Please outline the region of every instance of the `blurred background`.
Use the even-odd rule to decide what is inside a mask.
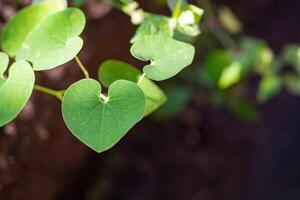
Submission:
[[[220,42],[213,40],[205,28],[214,26],[214,20],[208,17],[203,20],[203,32],[198,38],[193,40],[197,53],[193,66],[171,81],[162,83],[170,99],[161,110],[139,123],[113,148],[101,154],[97,154],[76,139],[68,130],[62,120],[60,102],[50,96],[35,92],[19,117],[11,123],[0,129],[0,200],[61,200],[65,199],[82,200],[247,200],[300,200],[300,98],[283,88],[277,95],[265,103],[257,103],[255,96],[259,79],[258,75],[252,74],[228,92],[226,102],[233,102],[232,98],[236,93],[248,91],[245,99],[252,103],[232,109],[227,109],[218,93],[205,87],[199,87],[197,70],[204,68],[202,63],[212,49],[224,48]],[[300,0],[210,0],[210,9],[217,11],[221,8],[227,8],[238,20],[242,29],[231,35],[234,40],[244,35],[261,39],[272,49],[275,55],[279,54],[286,45],[292,43],[300,43]],[[123,60],[139,67],[144,66],[129,54],[130,40],[136,29],[131,23],[129,17],[105,2],[99,0],[72,1],[71,4],[82,7],[87,17],[87,25],[83,35],[85,43],[79,56],[91,73],[92,77],[96,78],[99,64],[110,58]],[[38,74],[38,82],[55,89],[63,89],[83,76],[75,66],[73,61],[62,67]],[[31,2],[27,0],[0,0],[0,31],[4,24],[15,12]],[[164,1],[139,0],[140,6],[145,10],[160,14],[171,15]],[[190,1],[201,6],[205,1]]]

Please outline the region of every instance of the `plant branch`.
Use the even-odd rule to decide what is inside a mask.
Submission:
[[[143,73],[139,78],[137,82],[137,84],[139,84],[143,81],[145,77],[145,73]]]
[[[34,89],[40,92],[42,92],[46,94],[48,94],[55,97],[61,101],[62,101],[64,93],[65,93],[65,90],[55,90],[39,85],[35,84],[34,87]]]
[[[219,28],[213,27],[208,27],[209,29],[216,38],[225,48],[229,49],[237,46],[236,43],[232,37],[225,31],[223,27],[217,27]],[[210,2],[210,0],[205,0],[200,2],[200,4],[204,7],[208,20],[217,20],[217,17],[214,11],[213,7]]]
[[[76,62],[83,73],[86,78],[89,78],[90,77],[88,71],[87,70],[80,60],[78,56],[76,56],[75,59]]]

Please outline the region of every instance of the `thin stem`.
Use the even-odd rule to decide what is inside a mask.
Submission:
[[[80,68],[86,78],[89,78],[89,74],[87,70],[80,60],[78,56],[76,56],[75,59],[76,62]]]
[[[216,29],[215,27],[208,28],[216,38],[225,48],[229,49],[237,46],[233,38],[221,27]],[[201,4],[202,4],[206,12],[207,17],[211,20],[213,19],[213,20],[217,19],[217,18],[212,5],[211,6],[210,0],[203,0]]]
[[[107,103],[109,101],[109,97],[104,95],[105,94],[100,93],[100,99],[104,101],[104,103]]]
[[[138,80],[137,84],[139,84],[143,81],[145,77],[145,73],[142,74],[142,75]]]
[[[225,48],[229,49],[236,46],[235,41],[231,38],[227,32],[222,29],[224,28],[220,28],[218,29],[213,28],[211,29],[210,29],[212,33],[219,41]]]
[[[39,85],[35,84],[34,87],[34,89],[40,92],[42,92],[50,95],[55,97],[61,101],[62,101],[64,93],[65,93],[65,90],[55,90]]]

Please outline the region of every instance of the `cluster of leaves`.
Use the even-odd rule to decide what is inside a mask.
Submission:
[[[74,83],[64,91],[54,92],[56,97],[62,100],[62,112],[64,121],[72,133],[81,141],[97,152],[105,151],[117,143],[135,124],[161,106],[166,100],[165,93],[152,81],[160,81],[168,79],[176,75],[183,69],[192,63],[196,49],[191,45],[172,38],[173,34],[176,30],[189,35],[195,35],[199,33],[198,26],[203,10],[187,3],[183,8],[180,0],[176,5],[172,17],[167,17],[143,12],[143,20],[131,42],[132,46],[130,52],[136,58],[143,61],[150,61],[150,64],[143,66],[143,73],[130,65],[121,61],[109,60],[101,64],[98,75],[99,81],[90,78],[87,72],[85,78]],[[7,22],[1,33],[1,47],[4,52],[0,52],[0,126],[7,124],[17,116],[23,108],[30,97],[34,88],[47,93],[48,89],[38,89],[42,87],[35,84],[35,71],[44,71],[58,67],[74,58],[80,63],[77,56],[83,45],[83,41],[80,36],[85,26],[85,17],[82,11],[76,8],[68,8],[65,0],[37,0],[31,5],[19,11],[11,20]],[[16,61],[8,68],[9,57]],[[136,3],[132,1],[121,1],[123,6],[129,6],[125,3]],[[103,86],[109,89],[107,94],[102,93]],[[85,71],[85,67],[80,64],[81,70]],[[140,10],[135,7],[132,11]],[[7,76],[5,71],[9,68]]]
[[[284,87],[293,94],[298,95],[300,94],[299,85],[296,80],[300,80],[299,73],[300,47],[296,45],[287,45],[279,56],[275,56],[273,52],[264,41],[252,38],[244,38],[239,42],[238,47],[231,49],[223,49],[211,51],[207,56],[200,71],[201,80],[204,85],[213,90],[211,97],[217,104],[222,104],[227,106],[234,112],[241,115],[242,118],[254,119],[258,116],[254,108],[249,101],[247,103],[243,82],[249,75],[255,73],[261,77],[257,87],[256,100],[260,103],[265,103],[278,94]],[[246,111],[250,111],[247,113],[242,113]]]
[[[194,92],[199,92],[208,96],[211,104],[227,109],[239,118],[248,121],[252,121],[259,118],[259,112],[254,104],[258,103],[265,103],[277,95],[284,88],[292,94],[299,96],[300,87],[299,82],[300,45],[294,44],[290,44],[285,47],[279,55],[275,54],[265,41],[254,38],[246,37],[241,34],[242,25],[228,7],[220,7],[216,15],[209,1],[205,1],[204,5],[207,15],[204,16],[204,25],[208,25],[212,24],[212,27],[205,27],[204,34],[195,42],[201,49],[205,48],[204,59],[197,59],[193,67],[181,74],[181,80],[186,85],[183,90],[178,84],[174,84],[165,89],[167,94],[178,101],[168,101],[156,114],[160,117],[168,117],[181,110],[189,103],[191,96]],[[248,77],[260,77],[258,85],[252,83],[254,82]],[[252,93],[249,92],[249,86],[251,91],[257,90],[256,95],[256,101],[252,101]],[[224,46],[222,49],[218,43]],[[235,37],[240,39],[235,41]]]

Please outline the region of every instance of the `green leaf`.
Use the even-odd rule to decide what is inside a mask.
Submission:
[[[241,78],[242,65],[240,62],[236,61],[234,61],[222,71],[218,84],[220,89],[225,89],[239,82]]]
[[[143,70],[146,76],[150,79],[158,81],[168,79],[174,76],[180,72],[184,68],[191,64],[193,60],[195,52],[195,49],[192,45],[182,42],[163,36],[147,36],[133,44],[130,50],[132,55],[138,59],[145,61],[151,60],[151,64],[144,66]]]
[[[51,14],[61,10],[65,8],[66,4],[61,0],[48,0],[27,7],[18,12],[4,27],[1,37],[1,48],[7,53],[11,56],[15,56],[17,52],[22,46],[24,41],[38,23],[42,21],[43,19]]]
[[[242,51],[236,54],[236,59],[240,60],[243,66],[242,75],[244,76],[246,75],[254,69],[255,71],[261,75],[267,75],[271,74],[273,70],[272,68],[274,60],[273,59],[273,54],[272,50],[268,47],[266,43],[260,40],[248,37],[246,37],[241,40],[240,44],[241,48]]]
[[[81,141],[97,152],[102,152],[112,147],[139,121],[143,118],[145,107],[145,98],[141,89],[134,82],[123,80],[119,80],[110,85],[108,93],[108,97],[104,98],[101,93],[101,85],[96,81],[92,79],[83,79],[71,85],[66,92],[63,99],[62,108],[63,118],[71,132]]]
[[[137,83],[139,87],[143,90],[145,97],[146,101],[145,116],[149,115],[151,113],[166,102],[166,97],[163,91],[152,81],[145,77],[139,82],[138,80],[141,78],[142,74],[139,70],[128,64],[120,61],[114,60],[108,60],[101,64],[99,69],[98,74],[99,79],[104,86],[107,87],[117,80],[122,79],[130,81]]]
[[[213,50],[215,51],[210,52],[206,58],[205,58],[203,66],[200,72],[200,76],[204,84],[205,84],[209,87],[217,88],[219,83],[219,80],[222,74],[224,69],[230,65],[232,61],[232,57],[230,53],[228,51],[222,50]]]
[[[32,92],[35,79],[33,71],[29,63],[22,61],[18,61],[12,64],[9,70],[9,76],[7,79],[3,74],[7,68],[9,59],[7,55],[1,52],[0,55],[0,127],[8,123],[16,117],[23,108],[28,100]]]
[[[277,95],[281,90],[283,85],[282,82],[281,78],[277,76],[266,76],[260,81],[257,95],[257,99],[260,103],[264,103],[271,99],[273,97]]]
[[[149,17],[145,19],[145,20],[139,27],[136,32],[134,36],[131,40],[131,41],[129,42],[134,43],[139,40],[146,36],[155,35],[163,35],[169,37],[173,37],[174,31],[170,23],[170,19],[166,17],[158,15],[150,15]]]
[[[298,74],[300,74],[300,45],[296,44],[289,44],[291,45],[287,45],[283,51],[283,60],[297,71]]]
[[[37,71],[51,69],[58,66],[63,64],[69,61],[75,57],[83,46],[83,41],[79,36],[83,30],[85,25],[85,18],[83,12],[76,8],[69,8],[62,11],[53,14],[49,16],[37,25],[31,33],[26,39],[24,43],[22,48],[17,52],[16,59],[19,60],[25,60],[30,61],[33,65],[33,69]]]
[[[191,97],[191,93],[190,90],[185,87],[181,85],[172,85],[174,86],[170,86],[165,89],[168,99],[164,105],[154,113],[155,117],[159,119],[163,119],[171,117],[177,114],[183,110],[187,105],[188,104]]]
[[[298,96],[300,96],[300,78],[295,74],[287,74],[285,75],[284,76],[284,84],[287,90],[292,94]]]
[[[218,18],[220,22],[223,26],[225,28],[231,33],[233,34],[237,34],[241,32],[242,30],[242,24],[237,17],[232,11],[229,7],[223,6],[218,10]]]

